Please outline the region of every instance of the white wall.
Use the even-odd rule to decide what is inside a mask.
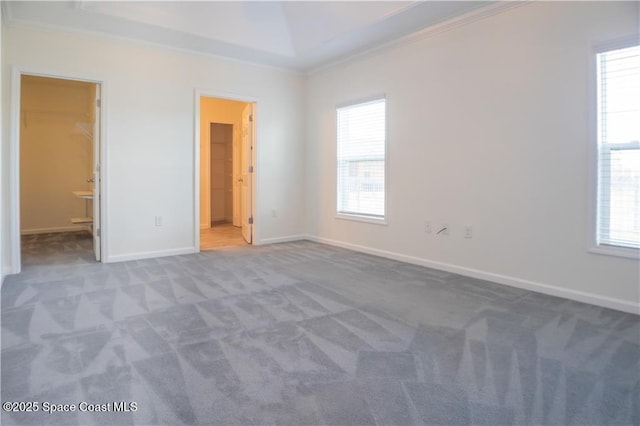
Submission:
[[[92,177],[93,151],[93,137],[85,132],[94,126],[94,113],[93,104],[95,85],[91,83],[27,76],[23,76],[21,83],[20,167],[21,233],[44,233],[87,229],[82,225],[73,225],[70,218],[91,216],[91,202],[74,196],[72,191],[92,189],[86,178]]]
[[[5,200],[4,196],[5,192],[6,180],[4,158],[6,158],[4,152],[6,148],[5,140],[4,136],[2,119],[0,119],[0,177],[2,181],[0,183],[0,286],[1,286],[5,276],[5,263],[5,252],[4,248],[5,244],[4,230],[5,218]],[[3,32],[3,24],[2,7],[0,7],[0,63],[3,56],[3,51],[2,46],[4,41]],[[0,100],[1,100],[4,93],[1,82],[3,74],[3,67],[0,65]],[[4,102],[0,102],[0,118],[5,116],[3,106]]]
[[[195,89],[233,94],[240,98],[256,98],[260,116],[257,146],[257,162],[256,241],[260,242],[302,233],[301,208],[304,188],[294,185],[303,179],[301,131],[302,77],[280,70],[164,49],[122,40],[9,25],[3,28],[3,109],[9,110],[10,67],[82,76],[106,81],[104,97],[106,112],[106,184],[107,222],[104,226],[108,242],[105,258],[111,261],[196,250],[194,236],[196,215],[194,211],[194,121]],[[4,114],[2,189],[7,190],[9,174],[7,151],[10,119]],[[4,192],[3,214],[6,225],[9,211],[8,192]],[[163,216],[163,227],[154,227],[154,216]],[[276,206],[281,214],[273,219],[270,212]],[[8,239],[4,237],[4,250],[8,250]],[[5,254],[5,266],[10,261]]]
[[[637,311],[639,298],[639,261],[587,253],[588,208],[589,98],[590,44],[632,34],[638,31],[638,2],[535,2],[467,25],[432,34],[334,66],[309,76],[307,98],[307,227],[314,238],[521,286]],[[335,105],[386,92],[388,113],[388,227],[335,219]],[[424,221],[430,220],[435,228],[443,222],[452,225],[450,237],[424,234]],[[473,225],[473,239],[463,239],[462,226]]]

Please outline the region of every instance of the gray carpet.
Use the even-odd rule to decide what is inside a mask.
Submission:
[[[30,401],[73,404],[85,403],[136,402],[136,412],[2,413],[2,424],[98,424],[335,425],[462,425],[551,424],[604,425],[640,423],[640,317],[309,242],[223,249],[199,254],[113,264],[91,262],[89,239],[77,233],[67,236],[32,237],[25,246],[25,271],[7,278],[2,288],[2,401]]]

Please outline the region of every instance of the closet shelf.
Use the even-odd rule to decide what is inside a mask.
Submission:
[[[71,222],[74,224],[92,224],[93,222],[93,218],[89,217],[81,217],[77,218],[71,218]]]
[[[72,192],[76,197],[84,199],[93,199],[93,191],[81,190],[77,191],[72,191]]]
[[[72,224],[76,224],[93,225],[93,218],[88,216],[89,214],[89,203],[86,203],[85,213],[87,217],[76,217],[70,219]],[[77,197],[88,201],[93,199],[93,190],[79,190],[71,192]]]

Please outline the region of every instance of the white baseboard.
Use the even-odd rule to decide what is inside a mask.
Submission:
[[[0,276],[0,289],[4,281],[5,277],[11,274],[11,270],[10,272],[9,268],[4,268],[3,266]]]
[[[640,304],[628,301],[560,287],[527,280],[447,263],[439,262],[384,250],[377,249],[326,238],[306,234],[305,239],[369,254],[444,271],[527,290],[590,304],[634,314],[640,314]]]
[[[8,275],[12,275],[16,273],[11,266],[12,265],[7,265],[2,268],[2,274],[1,281],[4,282],[4,280]]]
[[[106,263],[112,263],[129,261],[147,259],[161,257],[174,256],[178,255],[191,254],[199,252],[198,248],[192,247],[187,247],[183,248],[173,249],[155,251],[134,253],[118,255],[105,256],[104,261]]]
[[[262,239],[258,241],[254,241],[254,245],[262,245],[280,243],[298,241],[308,239],[310,239],[308,235],[300,234],[296,235],[293,235],[281,237],[270,238]]]
[[[37,228],[27,229],[21,230],[20,235],[29,235],[51,233],[72,232],[90,230],[90,228],[86,226],[80,225],[70,225],[68,226],[59,227],[41,228]]]

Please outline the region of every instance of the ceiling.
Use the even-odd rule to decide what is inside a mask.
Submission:
[[[300,70],[310,70],[391,41],[468,13],[496,5],[497,1],[426,1],[144,1],[140,2],[112,1],[3,1],[4,13],[8,23],[18,22],[135,39],[170,47],[264,64]]]

